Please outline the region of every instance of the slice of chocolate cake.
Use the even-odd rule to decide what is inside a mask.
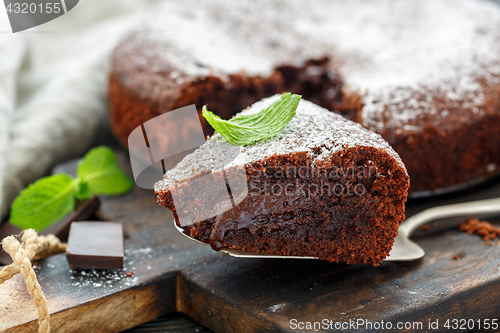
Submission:
[[[349,120],[302,99],[297,109],[295,118],[274,138],[243,147],[234,146],[217,133],[198,149],[183,159],[177,166],[166,173],[163,180],[156,183],[155,188],[159,203],[173,211],[177,224],[189,232],[192,237],[210,244],[216,250],[227,248],[282,255],[310,256],[334,262],[378,264],[388,255],[403,218],[409,183],[409,178],[404,165],[397,153],[378,135]],[[277,95],[260,101],[247,109],[242,114],[257,113],[279,99]]]

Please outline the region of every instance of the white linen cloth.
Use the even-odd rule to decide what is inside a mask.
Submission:
[[[52,21],[24,32],[12,33],[4,6],[0,3],[0,215],[3,220],[7,214],[11,203],[18,193],[30,183],[47,174],[56,163],[81,155],[94,144],[99,131],[106,129],[107,117],[107,82],[111,52],[119,39],[133,23],[136,16],[155,0],[82,0],[70,12]]]

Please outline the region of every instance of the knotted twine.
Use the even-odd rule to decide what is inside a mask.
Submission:
[[[37,280],[36,275],[31,264],[31,260],[44,258],[51,255],[65,252],[66,248],[66,244],[60,242],[60,241],[55,235],[39,236],[35,230],[28,229],[22,232],[21,243],[13,236],[9,236],[3,239],[1,243],[5,252],[12,257],[13,263],[0,270],[0,285],[20,273],[24,279],[29,293],[38,311],[39,333],[46,333],[50,332],[50,315],[48,309],[47,302],[40,285]]]

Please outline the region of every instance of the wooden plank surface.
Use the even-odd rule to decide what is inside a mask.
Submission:
[[[326,320],[343,321],[363,319],[371,321],[416,322],[440,321],[440,331],[447,331],[442,325],[446,319],[461,319],[500,318],[500,245],[486,246],[480,237],[463,233],[443,222],[413,238],[427,251],[423,260],[407,263],[384,263],[377,267],[337,264],[314,260],[250,259],[232,258],[225,254],[213,251],[207,246],[190,241],[175,230],[171,213],[157,205],[154,193],[137,188],[125,195],[116,197],[101,197],[101,208],[97,215],[102,219],[123,222],[125,232],[125,271],[112,272],[71,271],[63,254],[37,262],[37,274],[48,301],[54,330],[62,332],[80,331],[91,332],[119,331],[176,311],[184,313],[216,332],[235,332],[290,331],[290,320],[295,319],[300,323]],[[0,332],[37,332],[36,311],[27,293],[23,280],[18,277],[0,286]],[[475,192],[429,200],[414,201],[408,205],[409,215],[432,205],[500,195],[500,184]],[[132,277],[126,276],[126,272],[134,272]]]

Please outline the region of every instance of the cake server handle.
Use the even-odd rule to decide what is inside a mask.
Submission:
[[[465,217],[470,217],[478,215],[485,216],[489,215],[500,214],[500,198],[492,198],[494,199],[489,199],[442,206],[435,207],[427,209],[408,218],[399,226],[399,235],[408,237],[419,227],[431,221],[443,218],[464,216]]]

